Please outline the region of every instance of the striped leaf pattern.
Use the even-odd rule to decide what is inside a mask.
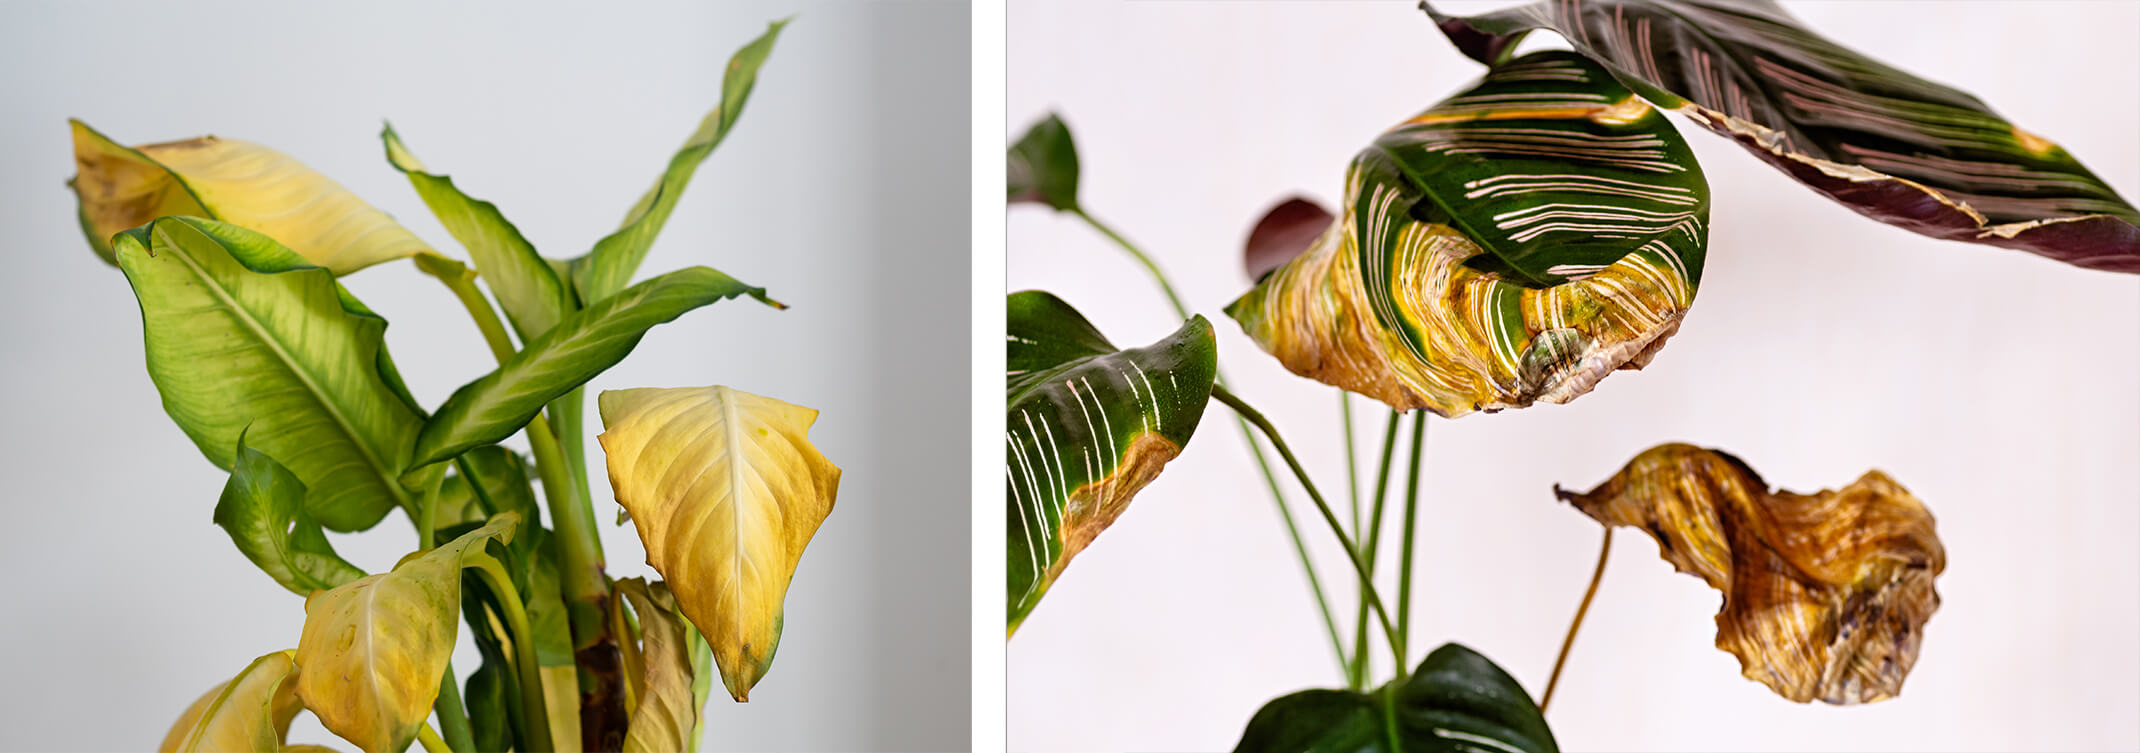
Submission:
[[[1557,31],[1578,51],[1605,63],[1614,75],[1649,99],[1729,137],[1812,188],[1872,218],[1930,236],[2020,249],[2088,268],[2140,274],[2140,213],[2058,145],[1999,117],[1974,96],[1891,67],[1814,34],[1769,0],[1544,0],[1471,18],[1428,11],[1451,41],[1476,60],[1493,63],[1530,29]]]
[[[1069,304],[1046,292],[1025,291],[1007,296],[1007,375],[1008,629],[1013,633],[1069,562],[1122,513],[1130,501],[1189,441],[1207,404],[1216,374],[1216,344],[1210,324],[1200,316],[1151,346],[1118,350]]]
[[[1296,373],[1380,400],[1399,410],[1425,408],[1448,417],[1574,399],[1616,368],[1641,368],[1674,330],[1695,296],[1707,241],[1708,188],[1694,159],[1670,123],[1581,55],[1546,51],[1498,66],[1480,84],[1389,130],[1355,159],[1349,171],[1342,215],[1309,250],[1276,269],[1226,309],[1255,341]]]
[[[1449,643],[1430,653],[1410,676],[1369,693],[1316,688],[1291,694],[1266,703],[1251,719],[1235,749],[1236,753],[1397,753],[1558,753],[1557,743],[1537,706],[1517,681],[1488,658],[1460,644]]]

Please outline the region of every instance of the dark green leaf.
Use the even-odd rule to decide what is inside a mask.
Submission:
[[[408,176],[413,186],[447,230],[468,250],[479,273],[486,281],[523,343],[547,331],[566,313],[576,308],[550,265],[491,202],[472,199],[461,192],[450,177],[427,174],[423,165],[402,143],[390,125],[381,132],[389,163]]]
[[[1013,203],[1027,202],[1044,204],[1060,211],[1078,210],[1079,159],[1071,132],[1056,114],[1052,113],[1036,123],[1009,149],[1007,166],[1008,202]]]
[[[1247,726],[1234,753],[1368,752],[1400,750],[1413,753],[1558,753],[1557,744],[1538,709],[1519,684],[1491,661],[1465,647],[1451,643],[1434,650],[1402,684],[1388,684],[1370,695],[1336,690],[1308,690],[1275,699],[1258,711]]]
[[[288,469],[262,452],[245,446],[242,435],[235,452],[231,476],[214,511],[215,523],[225,529],[240,552],[290,591],[305,596],[366,576],[363,571],[339,557],[325,537],[320,526],[304,509],[305,486]]]
[[[1189,441],[1208,402],[1216,372],[1216,344],[1209,322],[1198,315],[1171,335],[1148,347],[1118,350],[1072,307],[1050,293],[1029,291],[1008,295],[1007,405],[1008,627],[1013,632],[1072,558],[1118,517],[1132,499]]]
[[[501,663],[489,661],[486,656],[486,660],[466,681],[464,703],[474,735],[474,742],[478,751],[505,751],[514,748],[512,717],[517,710],[513,695],[515,682],[508,667]]]
[[[1496,61],[1531,29],[1558,31],[1578,51],[1606,63],[1612,74],[1649,99],[1730,138],[1810,187],[1870,217],[1930,236],[2021,249],[2088,268],[2140,274],[2140,212],[2057,145],[1997,116],[1974,96],[1890,67],[1813,33],[1769,0],[1545,0],[1470,18],[1444,15],[1422,4],[1454,44],[1479,61]]]
[[[414,467],[446,459],[470,448],[504,439],[526,425],[546,404],[597,375],[628,355],[648,329],[696,308],[743,294],[774,305],[760,288],[750,287],[708,267],[692,267],[652,278],[564,318],[554,328],[531,341],[496,370],[458,389],[423,426],[415,442]]]
[[[531,527],[540,518],[525,463],[519,454],[498,445],[473,448],[459,457],[474,474],[477,483],[471,485],[457,462],[444,480],[437,498],[438,510],[435,514],[435,525],[440,528],[467,522],[479,522],[498,512],[517,511]]]

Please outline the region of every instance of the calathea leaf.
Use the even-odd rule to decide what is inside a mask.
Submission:
[[[222,753],[232,751],[256,751],[262,753],[279,753],[294,715],[302,709],[294,690],[295,666],[292,651],[286,650],[260,656],[232,679],[208,691],[182,714],[159,746],[159,753]]]
[[[1445,15],[1422,3],[1451,41],[1473,58],[1491,63],[1533,28],[1557,31],[1579,52],[1604,62],[1612,74],[1656,103],[1730,138],[1815,190],[1869,217],[1926,235],[2021,249],[2086,268],[2140,273],[2140,212],[2055,143],[2004,120],[1970,94],[1900,71],[1819,36],[1769,0],[1549,0],[1471,17]]]
[[[1585,494],[1555,490],[1557,495],[1603,525],[1639,527],[1658,541],[1661,555],[1678,570],[1698,576],[1724,594],[1715,646],[1739,657],[1744,677],[1763,683],[1788,700],[1846,705],[1882,700],[1896,695],[1917,657],[1923,626],[1940,604],[1933,580],[1944,569],[1945,555],[1927,507],[1881,471],[1870,471],[1842,489],[1805,495],[1772,490],[1749,466],[1729,453],[1667,443],[1641,453],[1605,483]]]
[[[780,641],[784,597],[805,547],[834,505],[841,472],[807,438],[818,411],[720,386],[716,387],[603,391],[597,399],[605,430],[600,436],[617,501],[630,512],[651,564],[671,586],[684,614],[707,637],[727,690],[740,703],[768,670]]]
[[[1216,373],[1216,343],[1210,324],[1199,315],[1153,345],[1125,350],[1115,347],[1069,304],[1046,292],[1026,291],[1007,296],[1007,374],[1008,631],[1013,633],[1072,559],[1120,516],[1132,499],[1188,443],[1208,403]]]
[[[431,711],[456,640],[463,556],[471,548],[512,536],[520,519],[507,513],[445,545],[407,557],[390,572],[368,576],[310,597],[295,660],[300,668],[296,685],[298,696],[326,728],[370,753],[398,753],[406,749]]]
[[[127,149],[78,121],[71,121],[78,174],[70,181],[79,201],[79,215],[92,248],[112,262],[111,236],[166,216],[199,216],[231,222],[270,236],[310,262],[342,276],[383,261],[429,252],[429,247],[385,213],[369,205],[333,181],[279,152],[256,144],[210,136]]]
[[[330,529],[344,531],[367,529],[406,496],[398,482],[421,421],[394,373],[382,338],[387,323],[343,290],[328,271],[312,265],[264,235],[234,225],[194,218],[165,218],[115,237],[116,256],[141,305],[149,374],[162,395],[165,410],[213,464],[231,470],[239,438],[286,466],[308,490],[304,505],[311,516]]]
[[[616,585],[638,615],[643,645],[644,675],[637,691],[638,705],[632,716],[622,750],[679,753],[690,747],[686,738],[696,730],[701,709],[692,696],[695,679],[683,620],[678,615],[676,602],[668,587],[660,581],[649,585],[644,579],[619,580]]]
[[[279,583],[296,594],[308,596],[315,591],[329,589],[365,576],[365,572],[337,556],[318,524],[304,509],[305,486],[285,467],[266,454],[246,446],[241,436],[235,455],[230,478],[215,510],[214,521],[226,531],[243,554]]]
[[[415,441],[413,467],[445,460],[471,448],[504,439],[526,425],[545,405],[614,365],[630,353],[648,329],[702,306],[744,294],[777,307],[761,288],[752,287],[707,267],[692,267],[655,277],[565,317],[553,328],[533,340],[494,371],[458,389],[423,426]]]
[[[1411,675],[1368,694],[1337,690],[1309,690],[1282,697],[1265,705],[1250,721],[1234,753],[1363,753],[1371,751],[1421,753],[1556,753],[1557,744],[1535,704],[1515,680],[1484,656],[1453,642],[1432,651]]]
[[[1675,330],[1694,297],[1706,251],[1708,194],[1698,165],[1669,123],[1589,60],[1568,52],[1542,52],[1497,66],[1482,82],[1386,132],[1356,158],[1349,171],[1341,216],[1308,251],[1277,268],[1225,309],[1259,345],[1295,373],[1380,400],[1399,410],[1425,408],[1447,417],[1575,399],[1616,368],[1641,368]]]
[[[1008,150],[1007,173],[1008,202],[1012,203],[1029,202],[1043,204],[1059,211],[1078,210],[1079,161],[1072,134],[1057,114],[1052,113],[1035,124]]]
[[[415,189],[450,233],[469,251],[479,273],[487,282],[523,343],[549,330],[575,304],[549,264],[492,203],[468,197],[457,188],[450,177],[430,174],[389,125],[381,133],[389,162],[408,177]]]
[[[673,157],[662,176],[629,211],[620,229],[597,242],[589,254],[572,260],[573,283],[582,304],[590,306],[614,294],[629,282],[696,170],[734,126],[777,37],[787,21],[772,22],[766,32],[734,53],[725,69],[720,102]]]

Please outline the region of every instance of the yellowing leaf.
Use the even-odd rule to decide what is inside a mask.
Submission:
[[[508,539],[520,518],[508,512],[445,545],[407,558],[390,572],[369,576],[314,595],[306,601],[307,614],[295,658],[300,668],[296,692],[326,728],[370,753],[399,753],[407,747],[429,715],[456,640],[463,554],[492,538]]]
[[[1583,495],[1555,489],[1559,496],[1602,524],[1638,527],[1658,540],[1662,556],[1680,571],[1697,575],[1725,594],[1715,645],[1740,657],[1744,677],[1764,683],[1787,700],[1845,705],[1882,700],[1896,695],[1917,657],[1923,625],[1940,604],[1933,580],[1944,568],[1944,551],[1926,506],[1886,475],[1873,469],[1842,489],[1806,495],[1771,490],[1751,468],[1729,454],[1682,444],[1664,444],[1643,452],[1606,483]]]
[[[295,667],[292,651],[284,650],[259,657],[234,678],[210,690],[187,709],[167,734],[158,750],[162,753],[205,751],[257,751],[263,753],[276,753],[281,747],[291,721],[300,708],[292,682]]]
[[[720,386],[697,388],[603,391],[598,403],[606,431],[600,436],[617,500],[629,512],[646,549],[649,563],[671,584],[686,616],[707,637],[725,685],[739,703],[769,668],[780,638],[784,595],[804,548],[833,505],[841,472],[807,440],[818,411]]]
[[[391,218],[330,179],[282,153],[258,144],[210,136],[127,149],[78,121],[72,121],[77,174],[71,183],[80,203],[81,222],[94,250],[111,262],[110,236],[163,216],[201,216],[233,223],[269,236],[314,264],[343,276],[376,263],[431,251],[429,246]]]
[[[680,752],[686,750],[700,713],[693,694],[694,670],[689,656],[685,628],[676,613],[677,605],[667,585],[658,581],[650,586],[640,578],[618,581],[616,587],[631,604],[638,617],[642,632],[644,671],[635,692],[637,702],[622,749],[627,753],[638,751]]]

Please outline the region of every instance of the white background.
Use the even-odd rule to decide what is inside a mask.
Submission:
[[[302,603],[248,563],[209,518],[225,479],[166,417],[143,368],[138,310],[124,277],[90,253],[75,222],[67,116],[79,117],[127,144],[213,134],[268,143],[338,180],[450,254],[463,254],[385,160],[376,133],[388,117],[414,151],[473,195],[495,201],[547,256],[576,256],[613,228],[718,98],[725,60],[773,19],[801,13],[779,40],[737,129],[701,168],[640,274],[705,263],[762,286],[794,308],[779,313],[745,300],[720,303],[653,330],[629,359],[590,384],[589,444],[596,499],[608,499],[591,402],[597,389],[722,383],[822,410],[811,439],[845,471],[839,502],[802,560],[786,602],[786,629],[777,663],[743,706],[716,692],[707,727],[708,750],[943,750],[966,745],[968,722],[968,316],[968,22],[964,3],[647,3],[595,14],[576,8],[393,2],[348,6],[17,3],[0,6],[0,188],[7,266],[0,278],[0,465],[9,481],[0,557],[10,587],[0,621],[0,750],[139,750],[154,746],[187,703],[261,654],[296,644]],[[414,393],[429,405],[494,366],[475,329],[445,289],[400,261],[349,277],[353,292],[393,322],[386,337]],[[414,543],[410,526],[397,514],[366,535],[333,537],[343,555],[368,570],[385,570]],[[611,528],[599,507],[610,573],[652,576],[632,527]],[[303,716],[292,739],[345,747]],[[472,673],[478,659],[464,646],[455,669]]]
[[[1576,403],[1430,422],[1414,590],[1414,656],[1452,639],[1485,652],[1538,694],[1595,560],[1598,527],[1551,496],[1553,483],[1588,489],[1646,446],[1677,439],[1736,451],[1774,484],[1803,491],[1843,485],[1873,466],[1893,474],[1933,509],[1949,557],[1918,664],[1899,700],[1852,708],[1792,704],[1740,676],[1735,658],[1712,647],[1718,592],[1664,564],[1646,535],[1625,530],[1548,719],[1568,750],[2130,750],[2140,746],[2140,478],[2140,281],[2002,249],[1931,240],[1876,223],[1805,189],[1728,141],[1680,121],[1711,182],[1713,227],[1701,295],[1684,326],[1646,371],[1616,373]],[[1008,132],[1013,137],[1050,108],[1064,112],[1084,157],[1083,204],[1145,246],[1176,278],[1191,307],[1215,320],[1227,376],[1283,429],[1327,492],[1344,497],[1335,390],[1290,376],[1219,312],[1248,285],[1237,256],[1251,222],[1280,197],[1299,192],[1334,206],[1347,160],[1382,129],[1454,92],[1480,74],[1408,3],[1016,2],[1010,8]],[[1207,750],[1230,748],[1250,714],[1273,696],[1341,682],[1284,531],[1224,409],[1215,405],[1194,443],[1059,580],[1009,646],[1009,741],[1015,750]],[[1901,67],[1974,92],[2014,121],[2067,147],[2129,199],[2140,199],[2139,7],[2129,3],[1825,2],[1789,6],[1811,28]],[[1118,344],[1151,342],[1180,324],[1136,265],[1076,220],[1024,205],[1009,212],[1009,289],[1047,287],[1079,307]],[[1295,491],[1319,568],[1348,620],[1354,599],[1337,547]],[[1356,401],[1362,456],[1373,456],[1387,412]],[[1449,4],[1466,13],[1508,4]]]

